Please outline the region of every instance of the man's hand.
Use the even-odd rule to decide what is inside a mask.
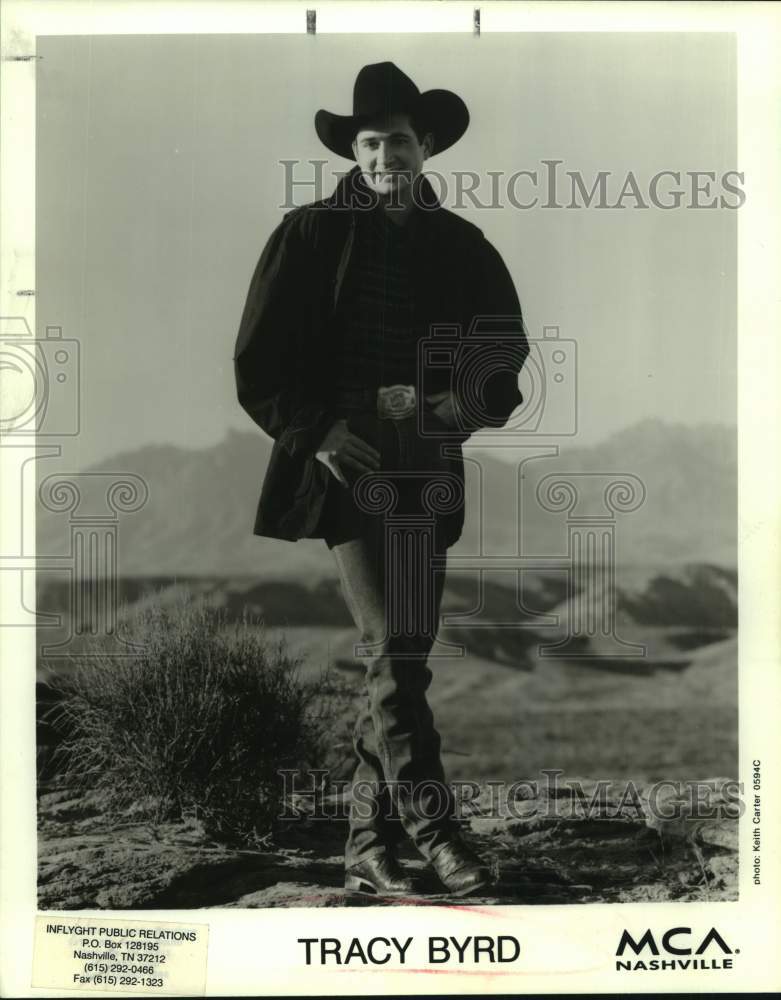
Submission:
[[[459,419],[456,401],[454,395],[448,390],[442,392],[426,396],[426,402],[432,406],[432,412],[450,428],[454,429],[459,426]]]
[[[319,447],[315,457],[326,465],[341,484],[345,487],[349,485],[343,470],[348,470],[359,475],[364,473],[378,470],[380,465],[380,453],[363,439],[349,431],[346,419],[340,419],[331,427]]]

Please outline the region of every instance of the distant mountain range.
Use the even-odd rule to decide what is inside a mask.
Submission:
[[[659,568],[699,562],[735,567],[737,560],[737,462],[735,429],[719,425],[683,426],[648,419],[586,449],[560,444],[560,455],[526,461],[521,478],[516,465],[476,445],[467,448],[467,524],[457,552],[517,553],[520,523],[520,549],[527,554],[564,554],[567,546],[566,513],[551,513],[541,508],[536,491],[542,477],[574,473],[582,496],[577,512],[600,513],[607,475],[633,474],[642,481],[647,496],[637,511],[616,515],[616,556],[621,565]],[[294,544],[255,537],[252,532],[256,504],[272,444],[260,431],[231,431],[219,445],[196,451],[172,445],[147,446],[117,455],[84,471],[138,474],[147,484],[150,498],[139,512],[121,516],[119,532],[119,566],[123,576],[251,574],[263,579],[315,580],[334,577],[332,558],[323,542],[310,540]],[[66,554],[69,542],[68,514],[53,514],[39,507],[37,529],[38,556]],[[482,517],[479,479],[484,482]],[[518,483],[523,511],[519,516]]]

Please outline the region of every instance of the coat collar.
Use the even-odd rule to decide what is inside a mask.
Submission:
[[[360,166],[355,166],[345,175],[341,177],[332,195],[324,201],[329,208],[353,210],[353,212],[371,210],[379,205],[379,197],[365,184]],[[421,215],[437,215],[442,209],[439,200],[430,183],[424,174],[417,179],[418,189],[418,197],[425,208],[414,208]]]

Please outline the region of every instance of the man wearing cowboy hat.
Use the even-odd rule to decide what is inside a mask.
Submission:
[[[501,427],[521,401],[517,376],[528,352],[516,291],[502,259],[476,226],[440,206],[421,169],[425,160],[455,144],[469,125],[468,109],[457,95],[445,90],[420,91],[392,62],[364,66],[355,82],[352,115],[340,116],[321,110],[314,119],[318,137],[332,152],[357,162],[329,198],[291,211],[271,235],[252,279],[234,353],[239,402],[274,441],[255,519],[254,534],[286,539],[323,538],[334,553],[346,601],[361,633],[366,666],[367,703],[355,727],[356,768],[345,858],[347,888],[383,894],[405,894],[415,889],[397,862],[396,845],[408,835],[450,892],[465,896],[489,882],[487,869],[461,838],[440,758],[440,740],[425,693],[433,676],[426,662],[435,638],[448,548],[458,540],[464,523],[464,467],[460,445],[479,427]]]

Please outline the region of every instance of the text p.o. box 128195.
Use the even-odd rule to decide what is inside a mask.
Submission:
[[[36,917],[32,986],[91,992],[115,991],[122,992],[137,992],[148,995],[196,995],[205,991],[208,944],[208,925],[116,920],[108,917],[77,919],[46,915]]]

